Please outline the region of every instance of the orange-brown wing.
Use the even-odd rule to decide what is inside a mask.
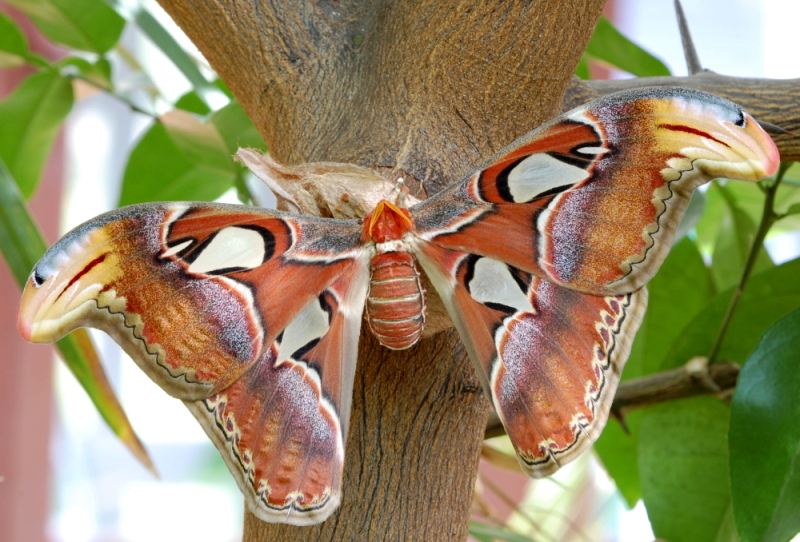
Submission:
[[[52,247],[34,268],[23,295],[18,326],[24,338],[38,342],[54,341],[78,326],[94,326],[109,333],[156,383],[170,394],[184,400],[214,442],[242,490],[251,510],[263,520],[305,525],[324,520],[339,504],[345,440],[347,433],[360,324],[368,280],[368,253],[360,244],[361,225],[356,221],[323,220],[246,207],[195,203],[163,203],[129,207],[103,215],[74,230]]]
[[[348,427],[359,332],[368,276],[366,265],[359,261],[307,305],[289,324],[277,340],[264,352],[262,360],[224,391],[205,399],[186,403],[220,451],[244,495],[251,511],[264,521],[307,525],[324,521],[340,503],[345,443]]]
[[[252,207],[195,203],[167,203],[132,206],[102,215],[68,233],[46,253],[33,270],[24,291],[17,325],[24,338],[36,342],[51,342],[80,326],[96,327],[109,333],[154,381],[173,396],[186,400],[202,399],[226,388],[251,367],[306,305],[363,257],[359,223],[299,217]]]
[[[640,288],[653,276],[665,258],[694,188],[716,177],[754,181],[776,172],[779,158],[775,145],[749,114],[731,102],[700,91],[672,88],[642,88],[611,95],[573,110],[510,145],[464,181],[411,208],[419,236],[445,248],[491,257],[570,288],[599,295],[627,293]]]
[[[418,258],[446,306],[466,346],[478,374],[515,447],[521,467],[529,476],[540,477],[552,474],[563,464],[572,460],[595,441],[605,425],[621,373],[646,307],[647,295],[644,288],[631,293],[614,296],[596,296],[579,292],[540,278],[494,259],[446,249],[427,243],[418,243]]]

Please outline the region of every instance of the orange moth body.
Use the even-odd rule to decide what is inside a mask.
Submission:
[[[382,344],[391,349],[405,349],[416,343],[422,335],[426,316],[425,294],[414,259],[404,248],[403,237],[415,229],[408,210],[394,205],[384,200],[364,220],[363,239],[374,241],[376,252],[370,263],[370,277],[366,305],[367,320],[371,330]]]

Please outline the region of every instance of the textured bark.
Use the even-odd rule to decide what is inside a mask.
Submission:
[[[162,0],[162,5],[192,39],[239,100],[264,137],[275,159],[290,164],[323,160],[353,163],[378,169],[391,180],[400,175],[418,180],[417,192],[430,195],[474,168],[482,160],[559,112],[562,97],[603,6],[605,0],[545,0],[489,3],[478,0],[324,0],[312,2],[293,0]],[[362,334],[341,510],[320,526],[304,528],[266,524],[247,514],[244,540],[464,540],[488,405],[453,331],[436,335],[405,352],[391,352]]]
[[[792,79],[782,80],[732,77],[719,74],[707,70],[685,77],[660,77],[602,81],[585,81],[575,78],[572,82],[562,104],[562,110],[567,111],[586,102],[607,94],[634,87],[653,86],[679,86],[707,91],[729,99],[741,105],[759,121],[764,121],[779,126],[793,134],[771,134],[784,161],[800,161],[800,79]]]

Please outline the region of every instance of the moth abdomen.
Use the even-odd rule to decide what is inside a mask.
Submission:
[[[416,343],[421,336],[424,328],[426,316],[425,291],[420,282],[420,277],[413,258],[409,253],[401,251],[376,254],[372,259],[370,267],[371,276],[366,306],[367,320],[372,331],[383,345],[392,349],[405,349]]]

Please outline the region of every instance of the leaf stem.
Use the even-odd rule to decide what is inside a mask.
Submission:
[[[792,162],[782,162],[774,181],[761,184],[765,193],[765,197],[761,220],[750,248],[745,266],[721,325],[712,348],[708,356],[708,364],[710,365],[716,362],[722,345],[747,283],[750,278],[760,251],[763,247],[764,240],[771,227],[780,216],[774,210],[775,197],[779,186],[786,172],[790,166]]]
[[[114,47],[114,51],[119,55],[122,60],[126,62],[133,71],[141,73],[145,73],[144,69],[133,54],[121,43],[117,43]]]
[[[133,111],[150,117],[156,119],[158,118],[158,114],[153,111],[148,111],[137,105],[135,103],[124,96],[115,92],[83,75],[71,75],[72,79],[77,79],[106,93],[112,96],[126,105]]]

